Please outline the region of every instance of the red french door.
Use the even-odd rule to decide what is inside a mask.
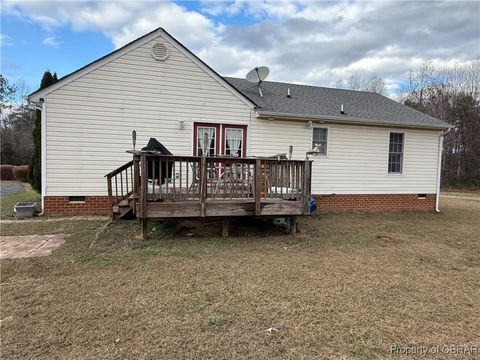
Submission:
[[[203,156],[205,152],[207,156],[213,156],[221,154],[221,148],[220,150],[221,143],[220,139],[221,135],[220,130],[220,124],[199,123],[195,123],[194,128],[194,137],[193,141],[194,145],[194,156]]]
[[[239,157],[246,157],[246,150],[247,128],[245,125],[222,125],[222,153],[223,155]]]
[[[203,156],[204,152],[209,156],[223,155],[241,157],[246,157],[247,126],[243,125],[218,124],[206,123],[195,123],[194,126],[193,152],[195,156]]]

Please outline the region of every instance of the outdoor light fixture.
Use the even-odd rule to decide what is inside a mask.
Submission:
[[[135,150],[136,140],[136,132],[134,129],[132,132],[132,136],[133,150]]]
[[[180,130],[184,130],[185,126],[185,122],[184,120],[180,120],[179,123],[179,128]]]

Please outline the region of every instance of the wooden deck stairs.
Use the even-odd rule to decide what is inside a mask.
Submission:
[[[134,217],[133,206],[133,195],[130,195],[128,199],[125,199],[119,202],[118,204],[113,206],[112,209],[113,214],[113,218],[118,219],[131,219]]]

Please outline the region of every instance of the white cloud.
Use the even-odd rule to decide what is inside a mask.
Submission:
[[[58,47],[61,43],[60,41],[53,36],[48,36],[43,39],[42,44],[46,45],[47,46]]]
[[[258,19],[270,17],[281,18],[289,17],[293,14],[297,13],[302,7],[301,2],[284,0],[266,1],[239,0],[227,1],[207,0],[202,2],[202,6],[201,11],[206,14],[215,16],[222,15],[232,16],[240,14],[245,14]]]
[[[4,7],[5,12],[40,24],[47,32],[66,25],[76,31],[92,30],[102,32],[118,47],[160,26],[164,28],[221,74],[242,76],[251,68],[258,65],[268,65],[271,69],[270,80],[288,81],[333,86],[338,79],[347,79],[354,71],[377,74],[384,78],[391,89],[404,78],[410,69],[427,60],[438,66],[451,67],[458,63],[465,63],[479,57],[480,4],[472,2],[368,2],[364,1],[326,2],[296,1],[292,2],[264,1],[255,2],[239,0],[231,2],[203,2],[201,12],[191,11],[180,5],[169,2],[132,1],[62,2],[44,2],[6,1]],[[247,16],[256,20],[252,25],[228,25],[233,16]],[[223,24],[213,19],[223,18]]]
[[[13,45],[11,37],[5,34],[1,34],[0,32],[0,46],[4,47],[8,46],[12,46]]]
[[[188,10],[174,3],[169,2],[133,1],[67,1],[63,2],[47,1],[11,1],[5,2],[5,13],[12,15],[40,24],[47,31],[64,26],[69,26],[76,31],[84,31],[88,30],[101,32],[111,40],[115,46],[119,47],[161,26],[191,47],[197,48],[211,44],[214,39],[216,28],[213,22],[200,13]]]

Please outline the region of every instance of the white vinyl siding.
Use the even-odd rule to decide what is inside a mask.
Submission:
[[[88,195],[106,195],[106,185],[105,174],[131,160],[131,155],[124,151],[132,149],[131,131],[137,130],[137,149],[146,145],[150,137],[155,137],[175,155],[193,155],[193,122],[212,122],[249,125],[251,117],[251,108],[219,83],[173,46],[169,44],[169,58],[165,61],[156,61],[151,54],[152,46],[160,37],[135,49],[50,93],[46,97],[47,118],[46,135],[46,196]],[[184,120],[184,129],[180,130],[179,123]]]
[[[312,193],[319,194],[382,194],[436,193],[437,151],[440,132],[431,130],[401,129],[397,131],[405,134],[405,140],[403,170],[403,176],[392,176],[388,174],[387,169],[389,146],[389,135],[393,130],[389,128],[332,124],[328,124],[328,157],[322,156],[309,156],[313,161]],[[294,146],[293,159],[304,159],[306,151],[312,148],[312,129],[306,127],[304,122],[286,121],[273,121],[257,119],[250,128],[250,155],[269,155],[277,153],[288,153],[289,144]]]
[[[404,133],[405,143],[403,161],[403,176],[390,176],[387,171],[387,163],[389,148],[389,134],[391,130],[387,128],[374,127],[330,125],[329,130],[329,145],[328,158],[315,157],[312,186],[316,193],[325,194],[373,194],[436,193],[437,153],[440,131],[420,130],[409,129],[398,131]]]

